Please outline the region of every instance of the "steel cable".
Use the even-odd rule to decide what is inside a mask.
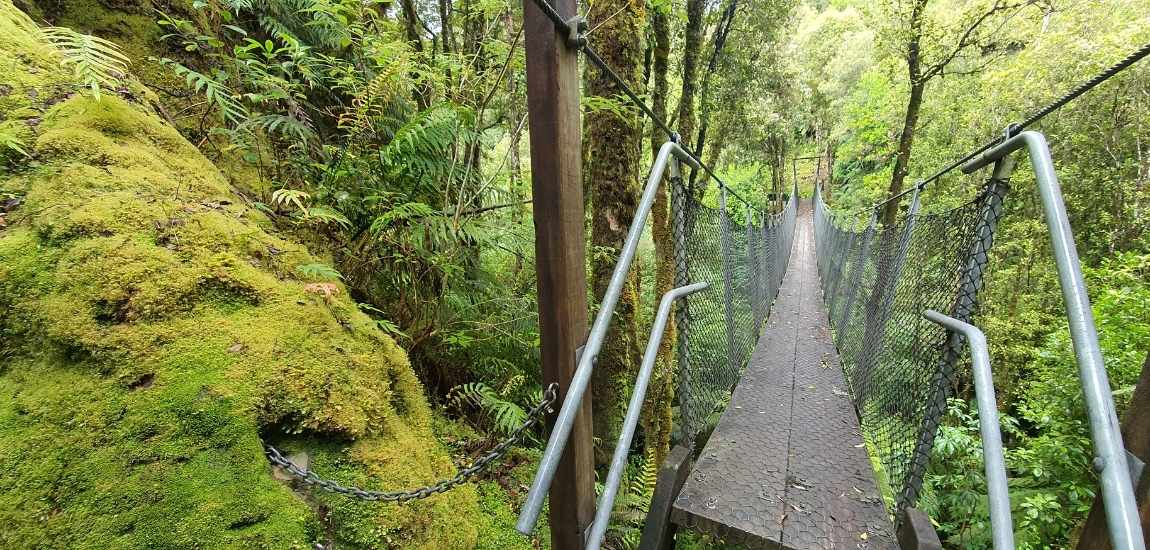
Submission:
[[[892,201],[898,200],[913,192],[916,188],[921,189],[986,151],[1034,124],[1055,111],[1150,55],[1150,42],[1114,64],[1059,97],[1019,123],[1011,125],[1006,133],[987,142],[961,158],[945,166],[928,177],[917,182],[912,186],[867,208],[859,209],[856,213],[881,207]]]

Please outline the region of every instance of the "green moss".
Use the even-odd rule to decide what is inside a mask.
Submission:
[[[31,41],[7,39],[9,29],[0,28],[1,81],[13,83],[0,102],[37,113],[27,136],[35,160],[0,176],[0,192],[18,193],[25,200],[0,233],[0,423],[0,544],[6,547],[177,548],[185,547],[302,548],[331,537],[352,547],[470,547],[477,542],[478,495],[470,486],[409,505],[359,503],[341,497],[300,493],[274,477],[262,453],[261,436],[310,450],[317,470],[387,491],[422,485],[455,472],[449,457],[433,436],[430,411],[404,352],[355,307],[344,289],[331,299],[308,291],[294,267],[317,261],[304,247],[269,232],[263,215],[243,204],[211,162],[146,108],[106,94],[101,102],[70,94],[69,76]]]

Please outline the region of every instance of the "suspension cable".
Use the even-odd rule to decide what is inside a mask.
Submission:
[[[671,129],[667,122],[658,117],[651,109],[611,66],[607,64],[591,46],[585,34],[586,22],[578,15],[566,21],[547,0],[532,0],[547,18],[551,20],[559,34],[566,37],[568,46],[583,52],[588,60],[602,71],[615,85],[619,87],[632,103],[674,142],[678,143],[685,153],[698,163],[704,172],[732,197],[763,214],[763,209],[757,207],[739,194],[722,180],[707,164],[702,161],[701,156],[692,151],[677,132]]]
[[[882,201],[862,210],[877,209],[892,201],[898,200],[917,189],[921,189],[989,149],[1015,135],[1109,79],[1146,57],[1150,54],[1150,43],[1147,43],[1118,62],[1077,86],[1019,123],[1011,125],[1003,135],[987,142],[972,152],[953,162],[907,189]]]

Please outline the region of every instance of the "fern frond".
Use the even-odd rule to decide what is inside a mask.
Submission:
[[[72,66],[74,74],[83,84],[89,88],[95,98],[99,100],[101,86],[116,86],[127,76],[130,59],[120,51],[119,45],[102,38],[81,33],[65,27],[47,27],[40,30],[41,36],[60,51],[64,64]]]
[[[307,218],[326,224],[336,224],[345,228],[350,228],[353,224],[347,217],[333,208],[321,206],[307,209]]]
[[[218,107],[227,121],[236,126],[242,126],[250,117],[250,113],[233,92],[224,84],[208,76],[193,70],[176,61],[166,58],[162,58],[161,63],[172,67],[176,74],[184,79],[189,88],[198,93],[202,93],[207,100]]]
[[[293,205],[306,215],[309,209],[305,206],[304,201],[310,199],[310,194],[304,191],[288,189],[280,189],[273,192],[272,197],[273,204],[282,205]]]
[[[316,136],[315,131],[307,121],[288,115],[276,113],[265,113],[249,119],[245,124],[249,126],[259,128],[270,133],[277,133],[285,137],[298,139],[303,142],[310,142]]]
[[[327,264],[317,263],[305,264],[297,266],[297,270],[306,277],[312,280],[322,281],[329,280],[343,280],[343,275],[338,271]]]
[[[472,382],[455,387],[449,394],[449,399],[455,406],[462,407],[467,404],[475,405],[492,420],[493,427],[499,432],[505,434],[512,432],[527,420],[527,412],[514,402],[505,400],[491,387],[481,382]]]

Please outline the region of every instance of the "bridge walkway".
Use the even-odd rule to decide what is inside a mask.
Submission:
[[[694,466],[673,507],[672,522],[718,535],[725,540],[754,547],[801,549],[820,548],[886,549],[896,547],[891,521],[880,494],[831,337],[816,264],[811,201],[800,202],[795,238],[788,270],[762,335],[726,410]]]

